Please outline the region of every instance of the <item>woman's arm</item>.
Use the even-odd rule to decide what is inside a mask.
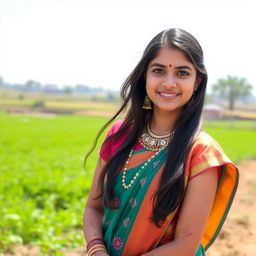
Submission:
[[[189,181],[176,228],[174,240],[151,251],[142,255],[143,256],[173,256],[177,255],[182,256],[194,256],[199,246],[213,203],[217,187],[218,179],[218,173],[217,168],[212,168],[208,170],[190,181]]]
[[[98,185],[98,182],[100,174],[102,170],[106,163],[104,160],[100,159],[99,158],[96,168],[95,172],[90,191],[88,197],[87,203],[85,207],[83,219],[83,229],[85,238],[87,242],[87,243],[91,240],[95,238],[103,238],[102,229],[102,225],[104,209],[103,208],[100,199],[95,199],[100,193],[100,189]],[[105,252],[101,251],[94,254],[92,255],[109,255]]]

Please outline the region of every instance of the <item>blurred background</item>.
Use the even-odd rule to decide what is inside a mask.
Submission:
[[[182,1],[152,0],[92,0],[0,0],[0,252],[0,256],[19,255],[82,255],[84,243],[81,225],[83,209],[90,186],[99,148],[103,135],[84,169],[83,162],[84,156],[89,150],[99,129],[120,106],[119,88],[136,65],[149,41],[158,33],[167,28],[177,27],[185,29],[196,37],[204,50],[206,67],[209,74],[208,90],[204,110],[203,128],[218,140],[229,156],[240,168],[240,185],[232,209],[216,242],[209,250],[209,256],[256,256],[256,221],[254,217],[256,189],[256,83],[255,63],[256,58],[255,11],[253,0],[186,0]]]

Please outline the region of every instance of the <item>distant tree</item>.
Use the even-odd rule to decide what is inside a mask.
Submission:
[[[33,80],[28,80],[25,85],[25,90],[28,91],[39,91],[43,88],[42,87],[40,83]]]
[[[46,106],[45,105],[45,101],[43,100],[37,100],[32,103],[32,107],[38,108]]]
[[[66,86],[63,87],[63,92],[66,94],[71,94],[73,90],[71,86],[66,85]]]
[[[74,91],[78,93],[90,93],[91,89],[89,86],[79,84],[74,87]]]
[[[234,108],[235,102],[239,99],[243,99],[248,96],[251,95],[252,87],[247,81],[245,78],[240,78],[233,76],[229,76],[225,79],[219,79],[216,84],[213,85],[213,89],[214,93],[220,96],[228,99],[229,105],[229,110],[233,110]]]

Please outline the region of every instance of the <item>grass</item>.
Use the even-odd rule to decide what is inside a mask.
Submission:
[[[0,191],[0,251],[10,250],[16,242],[42,246],[42,253],[49,252],[56,252],[64,247],[77,247],[83,245],[83,238],[81,230],[82,214],[85,201],[91,181],[92,172],[97,158],[97,149],[93,154],[88,165],[88,171],[83,170],[83,158],[92,143],[97,131],[104,121],[103,118],[68,116],[59,116],[55,118],[40,118],[25,116],[16,116],[1,114],[0,119],[1,134],[0,147],[0,178],[1,182]]]
[[[246,159],[255,158],[256,156],[256,149],[255,145],[256,137],[256,133],[254,130],[248,129],[237,129],[219,128],[215,128],[207,127],[206,125],[205,129],[207,132],[219,142],[229,157],[236,163],[242,160],[242,159]]]
[[[208,120],[204,122],[204,127],[209,128],[219,128],[231,130],[252,130],[256,131],[256,120],[242,120],[244,121],[231,119],[230,120],[218,121],[212,121]]]
[[[41,247],[41,255],[61,255],[62,248],[70,248],[83,246],[83,235],[81,229],[83,208],[90,185],[92,176],[96,161],[99,145],[89,159],[86,172],[83,167],[83,157],[90,147],[98,130],[106,120],[105,118],[76,116],[58,116],[51,118],[44,118],[21,115],[20,116],[8,115],[2,112],[0,118],[1,135],[0,140],[0,252],[11,251],[14,245],[18,243],[37,245]],[[256,147],[252,144],[256,139],[256,133],[251,129],[249,124],[238,124],[244,128],[230,129],[225,127],[224,123],[219,123],[223,128],[217,128],[212,125],[205,125],[205,130],[218,140],[232,160],[237,162],[245,158],[251,158],[256,156]]]

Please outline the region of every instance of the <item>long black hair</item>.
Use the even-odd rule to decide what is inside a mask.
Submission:
[[[128,134],[116,153],[112,156],[103,169],[99,180],[99,184],[102,193],[98,196],[102,198],[104,207],[114,208],[110,200],[114,197],[114,177],[123,167],[130,151],[143,131],[153,112],[142,109],[143,102],[146,95],[146,82],[145,78],[147,69],[150,61],[156,57],[160,49],[164,47],[168,47],[181,50],[195,67],[197,71],[197,78],[200,82],[192,97],[186,105],[184,105],[180,115],[174,125],[175,134],[168,147],[168,155],[161,179],[159,187],[154,196],[154,204],[152,216],[152,220],[155,224],[159,225],[161,221],[181,203],[184,195],[185,167],[186,159],[193,142],[195,136],[199,128],[205,95],[207,80],[207,72],[204,64],[202,48],[196,39],[189,33],[181,29],[176,28],[162,31],[152,39],[146,48],[140,61],[122,85],[121,92],[123,103],[117,113],[102,127],[97,136],[94,145],[91,150],[86,156],[85,161],[95,146],[99,137],[105,128],[128,107],[128,110],[123,123],[118,131],[110,136],[106,141],[113,143],[121,136],[125,133]],[[103,190],[104,179],[106,182],[106,189]]]

